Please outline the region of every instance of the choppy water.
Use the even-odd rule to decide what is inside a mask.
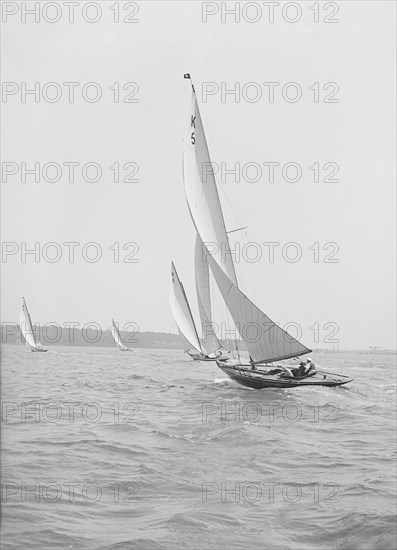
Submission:
[[[195,363],[174,350],[138,350],[133,353],[120,353],[116,349],[52,348],[47,354],[31,353],[21,346],[4,346],[2,361],[2,452],[3,464],[2,549],[198,549],[294,549],[298,550],[369,549],[395,549],[395,356],[346,354],[312,355],[324,368],[356,377],[351,385],[339,388],[311,388],[276,390],[251,390],[235,384],[212,363]]]

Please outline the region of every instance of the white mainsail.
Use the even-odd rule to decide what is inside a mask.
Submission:
[[[112,324],[110,328],[113,338],[118,348],[122,350],[128,350],[128,349],[124,344],[121,338],[121,336],[118,328],[115,322],[112,317]]]
[[[178,276],[177,272],[173,263],[172,262],[171,267],[172,283],[170,289],[170,297],[169,295],[171,309],[183,343],[185,351],[195,350],[199,353],[202,353],[202,349],[188,301],[182,284]]]
[[[230,312],[237,329],[248,348],[252,361],[258,363],[263,363],[295,357],[311,351],[281,328],[264,313],[239,289],[232,256],[224,220],[215,178],[210,168],[210,157],[194,89],[192,84],[192,97],[189,130],[184,140],[184,181],[187,200],[191,216],[199,237],[207,249],[207,258],[217,285]],[[204,311],[209,306],[204,303]],[[184,77],[190,79],[190,74]]]
[[[198,234],[196,235],[195,256],[195,267],[196,289],[197,298],[202,330],[202,335],[203,345],[208,355],[221,349],[222,346],[214,331],[212,320],[211,300],[209,278],[209,265],[207,257],[207,250]]]
[[[20,325],[21,331],[26,341],[26,345],[32,349],[37,350],[40,346],[36,342],[30,315],[27,306],[26,302],[24,298],[22,298],[22,306],[20,314]]]
[[[189,208],[194,224],[201,239],[209,249],[218,263],[234,284],[238,286],[233,260],[230,251],[230,247],[215,179],[211,166],[211,162],[203,126],[196,98],[195,92],[193,87],[189,125],[183,142],[183,167],[185,191]]]

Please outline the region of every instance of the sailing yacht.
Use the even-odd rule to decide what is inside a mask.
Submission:
[[[203,346],[200,340],[191,310],[183,285],[179,277],[173,262],[171,264],[171,277],[172,281],[169,298],[171,310],[175,321],[177,325],[179,334],[183,345],[184,350],[193,360],[206,361],[214,361],[219,358],[228,358],[222,354],[221,345],[215,335],[216,341],[215,348],[210,334],[204,339],[204,343],[208,345],[208,348]],[[205,297],[201,298],[202,284],[205,288],[205,267],[196,279],[197,296],[199,301],[199,309],[203,311],[200,314],[205,315],[205,322],[208,322],[207,314],[203,308],[202,301]],[[212,351],[217,351],[216,356],[211,357]],[[197,265],[201,268],[200,260],[197,260]]]
[[[112,319],[112,324],[110,328],[113,338],[119,351],[122,351],[131,352],[135,350],[126,347],[121,337],[120,332],[113,318]]]
[[[27,306],[25,299],[22,296],[22,305],[20,315],[20,325],[21,331],[25,339],[26,346],[30,348],[30,351],[35,352],[47,352],[48,350],[44,348],[40,342],[36,340],[30,315]]]
[[[276,366],[272,363],[302,356],[312,351],[277,325],[248,298],[239,287],[221,205],[214,173],[208,171],[211,161],[195,91],[190,75],[185,73],[184,77],[190,80],[192,91],[189,121],[183,144],[183,178],[188,206],[197,234],[197,238],[206,252],[206,257],[217,287],[230,313],[234,323],[248,349],[250,360],[245,362],[240,359],[234,360],[221,358],[216,361],[219,368],[238,383],[254,388],[279,387],[294,387],[306,385],[320,385],[333,386],[345,384],[352,380],[347,376],[313,370],[308,375],[296,376],[296,372],[281,365]],[[201,294],[201,306],[208,321],[212,319],[207,299],[203,299]],[[214,245],[211,252],[206,248],[206,243]]]

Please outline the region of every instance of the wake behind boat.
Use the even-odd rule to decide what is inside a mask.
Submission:
[[[208,170],[212,165],[194,87],[189,73],[183,76],[190,80],[192,91],[191,106],[188,126],[183,143],[183,178],[189,210],[197,235],[196,247],[198,242],[201,247],[201,255],[206,258],[219,291],[231,315],[235,326],[246,345],[250,356],[250,362],[247,366],[239,361],[217,360],[217,366],[232,379],[243,385],[255,388],[280,387],[297,387],[309,385],[335,386],[350,382],[351,378],[330,373],[314,373],[299,378],[281,369],[257,370],[257,365],[266,365],[276,362],[299,357],[312,351],[284,330],[262,311],[240,290],[238,281],[215,178],[213,170]],[[209,299],[200,303],[207,319],[211,321],[211,313],[209,309]],[[209,252],[207,245],[211,244],[213,252]]]
[[[31,352],[47,352],[48,350],[43,347],[39,341],[36,342],[36,340],[30,315],[27,306],[25,299],[22,296],[22,305],[20,315],[20,325],[21,331],[25,339],[26,346],[30,349]]]

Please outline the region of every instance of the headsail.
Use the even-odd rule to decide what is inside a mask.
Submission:
[[[185,191],[189,208],[198,233],[207,247],[212,246],[214,257],[232,282],[238,287],[238,283],[232,257],[230,253],[230,247],[215,179],[211,166],[211,162],[203,126],[194,89],[193,87],[189,125],[184,139],[183,150],[183,167]]]
[[[251,357],[255,363],[265,363],[300,356],[312,351],[290,335],[275,323],[264,313],[228,278],[212,256],[208,255],[209,263],[218,287],[229,310],[237,329],[248,348]]]
[[[183,343],[185,351],[191,350],[195,350],[201,354],[202,349],[188,301],[182,284],[178,276],[177,272],[173,263],[171,265],[172,283],[170,289],[170,297],[169,295],[171,309]]]
[[[209,277],[209,266],[207,258],[207,251],[199,235],[196,235],[195,256],[195,267],[196,289],[199,312],[201,321],[203,345],[206,350],[207,354],[220,350],[222,346],[213,329]]]
[[[123,342],[118,328],[113,319],[112,320],[112,324],[110,328],[114,340],[119,349],[127,349]]]
[[[26,342],[26,345],[33,349],[37,349],[37,345],[35,339],[31,318],[24,298],[22,298],[22,306],[20,314],[20,326],[21,330]]]

